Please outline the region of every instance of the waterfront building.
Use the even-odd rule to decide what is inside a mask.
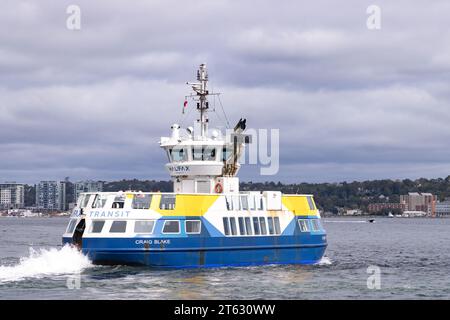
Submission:
[[[24,208],[24,185],[13,182],[7,182],[0,185],[0,209],[17,209]]]
[[[436,216],[443,217],[450,217],[450,198],[448,198],[441,202],[436,203]]]
[[[80,193],[89,192],[102,192],[103,190],[103,183],[102,181],[98,181],[86,180],[87,181],[82,181],[74,183],[74,202],[76,203],[80,194]]]
[[[368,209],[369,213],[375,213],[380,212],[386,210],[399,210],[400,212],[404,212],[406,208],[406,205],[403,203],[372,203],[368,205]]]
[[[425,193],[411,192],[406,195],[400,195],[400,204],[404,204],[407,211],[421,211],[425,212],[429,216],[436,216],[436,207],[437,197],[429,193]]]
[[[42,181],[36,185],[36,207],[40,209],[53,210],[66,210],[66,183],[61,181]]]

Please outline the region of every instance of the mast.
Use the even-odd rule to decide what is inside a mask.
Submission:
[[[197,94],[188,96],[191,97],[198,96],[197,109],[200,113],[200,118],[197,120],[200,122],[201,130],[201,135],[202,139],[205,139],[207,135],[208,125],[208,121],[207,112],[209,108],[209,103],[207,100],[207,96],[210,94],[207,88],[208,78],[208,74],[206,68],[206,64],[202,63],[197,71],[197,77],[198,83],[191,83],[187,82],[187,84],[192,86],[192,88]]]

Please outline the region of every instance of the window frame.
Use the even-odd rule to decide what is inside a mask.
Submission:
[[[298,223],[300,231],[300,232],[305,233],[311,232],[311,228],[312,229],[309,223],[308,224],[308,219],[298,219]],[[302,223],[304,223],[306,227],[306,229],[302,228]]]
[[[89,230],[89,233],[92,234],[99,234],[103,233],[105,225],[106,220],[92,220],[91,223]],[[99,232],[94,232],[94,225],[97,223],[101,223],[102,225]]]
[[[156,224],[156,220],[155,219],[151,219],[149,220],[136,220],[134,221],[134,225],[133,230],[135,234],[154,234],[154,232]],[[151,232],[137,232],[136,230],[136,226],[138,222],[153,222],[153,226]]]
[[[190,220],[185,220],[184,226],[185,228],[185,233],[188,234],[201,234],[202,226],[202,221],[197,219],[188,219]],[[199,224],[199,231],[197,232],[188,232],[187,227],[187,223],[189,222],[198,222]]]
[[[315,218],[313,219],[308,219],[312,222],[310,223],[311,229],[311,231],[314,232],[320,232],[322,229],[321,224],[319,219]],[[317,229],[315,227],[316,225]]]
[[[261,230],[260,226],[259,217],[252,217],[253,227],[254,231],[254,235],[261,235]]]
[[[126,223],[130,220],[113,220],[109,229],[109,233],[116,233],[114,234],[120,233],[122,234],[127,232],[128,223]],[[124,223],[124,227],[125,227],[123,231],[112,231],[113,228],[115,224],[119,224],[117,223]]]
[[[229,221],[228,217],[223,217],[222,220],[223,221],[224,233],[225,236],[229,236],[230,234],[230,228]]]
[[[244,217],[246,231],[246,235],[253,236],[254,234],[252,225],[252,221],[251,221],[250,217]]]
[[[162,194],[160,198],[159,205],[159,209],[162,210],[175,210],[176,206],[177,199],[175,194]],[[173,208],[168,208],[170,209],[164,208],[161,207],[164,198],[169,198],[169,197],[174,199]]]
[[[167,219],[169,220],[164,220],[164,223],[162,228],[161,231],[162,234],[181,234],[181,225],[180,220],[172,219]],[[178,232],[165,232],[164,230],[168,222],[177,222],[178,224]]]
[[[274,217],[274,227],[275,233],[276,235],[280,235],[282,234],[281,229],[281,225],[279,217]]]
[[[131,203],[131,208],[135,210],[146,210],[150,209],[153,198],[153,195],[151,194],[144,194],[136,193],[138,194],[133,194],[133,197]],[[141,196],[148,197],[150,198],[148,203],[148,207],[144,208],[136,208],[135,205],[135,200],[136,196]]]
[[[229,221],[230,227],[231,235],[234,236],[238,235],[237,225],[235,217],[229,217]]]

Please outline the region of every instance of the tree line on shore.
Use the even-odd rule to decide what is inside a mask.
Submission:
[[[263,191],[267,190],[278,191],[289,194],[313,194],[318,208],[326,212],[337,213],[340,208],[356,209],[367,210],[369,203],[378,203],[385,202],[398,203],[401,195],[411,192],[428,192],[437,195],[439,201],[441,201],[450,196],[450,176],[444,178],[428,179],[422,178],[414,180],[407,179],[401,180],[391,180],[387,179],[383,180],[359,181],[335,183],[309,183],[287,184],[279,182],[241,182],[240,187],[241,191]],[[108,191],[133,190],[147,192],[155,191],[166,192],[172,192],[172,181],[141,180],[135,179],[123,180],[117,181],[104,181],[104,191]],[[33,206],[35,202],[35,187],[30,185],[25,185],[25,206]],[[66,200],[69,203],[74,201],[73,188],[73,183],[66,181]]]

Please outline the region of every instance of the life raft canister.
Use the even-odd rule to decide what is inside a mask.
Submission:
[[[214,188],[214,191],[217,193],[221,193],[223,192],[223,188],[222,184],[218,182],[218,184],[217,182]]]

